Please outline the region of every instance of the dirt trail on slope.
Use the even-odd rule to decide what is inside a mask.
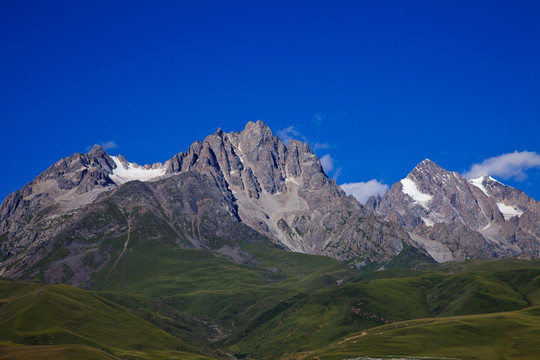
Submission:
[[[110,274],[111,274],[126,251],[128,247],[130,239],[131,229],[133,220],[133,216],[130,211],[127,217],[126,215],[128,228],[127,231],[127,238],[124,244],[122,252],[120,254],[115,261],[105,280],[105,284],[108,282]]]

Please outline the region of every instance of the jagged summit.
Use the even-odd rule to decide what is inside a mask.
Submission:
[[[384,266],[403,250],[413,248],[416,255],[427,261],[433,259],[440,261],[461,260],[469,257],[484,258],[520,256],[535,258],[540,257],[540,225],[536,215],[540,210],[538,203],[521,192],[488,177],[469,181],[455,172],[449,172],[427,158],[381,197],[373,198],[364,207],[325,175],[319,160],[306,143],[292,139],[286,146],[263,121],[249,122],[241,132],[224,132],[221,128],[201,141],[196,141],[184,152],[180,152],[163,164],[139,165],[121,156],[111,156],[98,144],[85,154],[78,153],[58,161],[20,190],[8,196],[0,207],[0,273],[22,277],[54,249],[71,243],[68,257],[50,265],[44,278],[57,280],[65,264],[84,279],[114,256],[95,244],[120,236],[139,221],[149,235],[158,223],[161,230],[154,237],[167,236],[169,240],[181,246],[219,250],[224,242],[232,246],[237,239],[265,237],[286,250],[334,257],[355,267]],[[94,254],[101,262],[90,267],[79,265],[85,253]],[[122,222],[128,216],[130,223]]]
[[[99,155],[103,155],[101,154],[106,153],[105,151],[100,145],[96,144],[87,152],[87,155],[94,156]]]
[[[85,251],[94,254],[96,259],[110,259],[112,255],[94,247],[109,236],[115,237],[127,230],[102,212],[112,211],[122,218],[131,214],[146,214],[145,224],[160,224],[176,237],[174,241],[183,246],[217,248],[216,236],[221,239],[229,237],[232,242],[249,234],[266,237],[282,248],[292,251],[330,256],[356,267],[387,263],[410,243],[409,237],[396,226],[382,221],[374,214],[366,210],[353,197],[347,197],[337,184],[326,176],[319,160],[306,143],[294,140],[285,145],[263,121],[249,122],[241,132],[223,132],[221,128],[201,141],[196,141],[185,151],[177,154],[163,164],[141,165],[130,162],[121,155],[111,156],[97,144],[86,154],[75,154],[57,162],[24,188],[10,195],[0,207],[0,234],[8,234],[0,250],[0,271],[9,271],[10,276],[24,276],[24,267],[11,266],[24,257],[32,260],[19,263],[30,268],[61,243],[73,241],[80,245],[69,250],[70,264],[79,263]],[[83,272],[82,279],[95,270],[81,265],[74,272]],[[96,228],[86,229],[87,224],[95,224]]]
[[[427,158],[426,158],[420,162],[417,166],[417,167],[422,165],[427,166],[439,166],[436,163],[431,160]]]
[[[239,132],[243,136],[252,137],[256,137],[264,140],[274,139],[274,135],[271,129],[261,120],[257,120],[256,122],[249,121],[246,125],[243,131]]]
[[[252,129],[254,128],[261,129],[261,131],[268,131],[268,129],[271,133],[272,131],[269,126],[260,119],[256,120],[258,121],[249,121],[247,122],[245,127],[244,130]]]
[[[438,174],[443,174],[450,173],[450,172],[446,170],[431,160],[430,160],[426,158],[421,162],[413,168],[413,169],[408,175],[416,176],[417,174],[422,173],[427,174],[432,176]]]
[[[507,186],[489,176],[468,180],[456,172],[451,172],[426,159],[419,164],[401,181],[393,185],[391,189],[385,193],[381,200],[374,203],[375,211],[389,220],[397,223],[406,228],[413,239],[424,246],[437,261],[460,260],[468,257],[483,258],[516,256],[537,257],[540,237],[536,230],[523,231],[524,228],[531,229],[531,218],[524,215],[529,211],[534,211],[538,203],[520,191]],[[522,227],[516,227],[516,222],[522,223]]]
[[[428,203],[434,199],[441,188],[444,187],[447,182],[452,180],[456,175],[456,173],[449,172],[438,165],[434,162],[428,159],[425,159],[416,166],[413,169],[407,176],[398,183],[402,193],[406,195],[412,200],[412,204],[418,205],[426,209]]]

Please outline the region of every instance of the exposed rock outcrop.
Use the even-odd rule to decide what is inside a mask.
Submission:
[[[505,185],[488,176],[470,180],[465,179],[455,172],[446,171],[430,160],[424,160],[409,173],[406,178],[397,183],[380,199],[371,199],[370,206],[387,220],[403,227],[418,244],[423,247],[438,261],[462,260],[468,258],[487,259],[518,256],[526,258],[538,258],[540,249],[539,224],[537,219],[538,203],[520,191]]]

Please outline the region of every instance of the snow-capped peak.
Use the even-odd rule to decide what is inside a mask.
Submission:
[[[143,181],[148,181],[161,176],[165,175],[165,167],[160,164],[161,166],[153,168],[146,166],[141,166],[135,163],[128,162],[124,159],[117,156],[111,156],[117,167],[113,171],[110,177],[115,183],[119,185],[127,182],[136,180]]]

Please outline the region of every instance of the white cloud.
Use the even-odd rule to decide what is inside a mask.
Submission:
[[[320,158],[320,162],[326,174],[327,174],[333,170],[334,168],[334,160],[328,153]]]
[[[118,147],[118,145],[114,142],[116,141],[108,141],[106,142],[102,142],[100,146],[106,150]]]
[[[373,179],[366,182],[348,183],[340,185],[347,195],[353,195],[359,202],[363,204],[368,200],[371,195],[375,196],[378,194],[383,195],[389,188],[389,186],[376,180],[377,179]]]
[[[527,177],[525,170],[533,168],[540,168],[540,156],[537,152],[521,151],[523,152],[514,151],[516,152],[503,154],[499,156],[489,158],[477,164],[473,164],[469,170],[462,174],[465,178],[470,179],[479,177],[483,175],[489,175],[499,177],[503,179],[508,179],[512,178],[519,181],[525,180]]]

